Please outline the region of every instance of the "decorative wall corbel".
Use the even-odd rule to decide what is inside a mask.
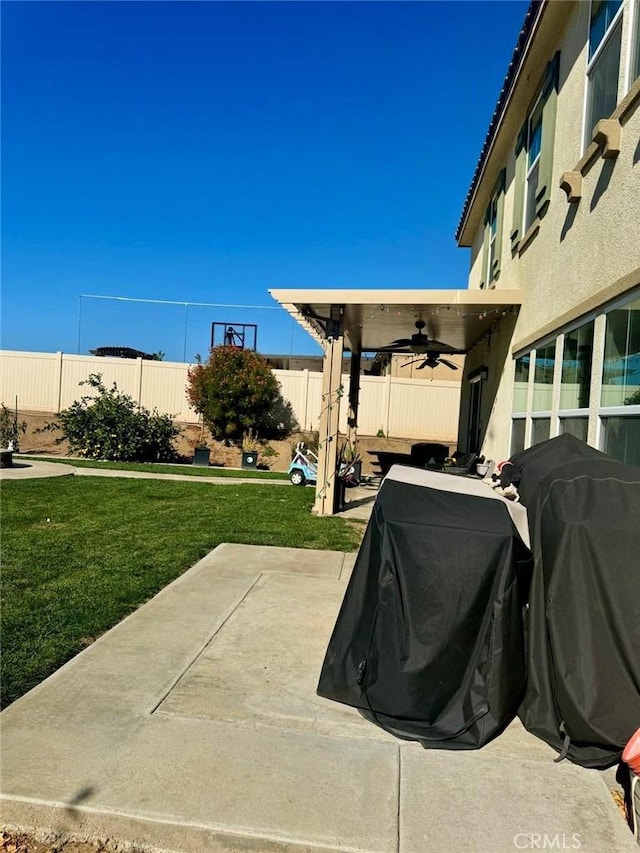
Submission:
[[[621,146],[621,125],[619,119],[602,119],[596,124],[592,135],[592,140],[601,148],[601,156],[606,159],[614,158],[618,156]]]
[[[566,193],[568,202],[573,202],[579,200],[582,196],[582,184],[583,180],[582,175],[579,171],[565,171],[561,177],[559,185],[562,190]]]

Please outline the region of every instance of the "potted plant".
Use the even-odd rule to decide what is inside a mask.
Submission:
[[[241,442],[242,454],[242,469],[257,469],[258,455],[259,445],[257,436],[251,429],[244,432]]]
[[[340,450],[338,455],[339,475],[344,480],[346,485],[355,486],[359,484],[362,478],[362,458],[356,438],[351,441],[345,441]]]
[[[200,428],[198,437],[194,445],[194,454],[192,464],[195,466],[208,467],[210,463],[210,450],[205,441],[205,428],[202,420],[202,416],[200,416],[199,423]]]

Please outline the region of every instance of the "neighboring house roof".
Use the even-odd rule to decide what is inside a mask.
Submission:
[[[144,360],[159,360],[158,354],[149,354],[130,347],[99,347],[88,352],[93,355],[101,357],[111,357],[135,359],[140,357]]]
[[[490,122],[489,126],[463,207],[462,213],[455,234],[456,243],[460,240],[464,225],[496,134],[509,99],[520,71],[530,37],[545,0],[531,0],[525,16],[499,97]]]

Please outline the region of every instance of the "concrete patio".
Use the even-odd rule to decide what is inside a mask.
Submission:
[[[339,553],[222,544],[167,588],[0,715],[2,726],[2,814],[4,825],[130,841],[138,851],[153,847],[176,851],[362,851],[368,853],[462,851],[494,853],[539,848],[545,837],[549,848],[616,853],[637,848],[609,792],[604,775],[563,762],[556,766],[553,751],[514,723],[502,736],[479,752],[424,751],[419,745],[394,739],[348,708],[316,697],[315,688],[325,649],[356,557]]]

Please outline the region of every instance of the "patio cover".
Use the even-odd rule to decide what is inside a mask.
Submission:
[[[357,429],[359,393],[360,357],[362,352],[377,352],[396,339],[409,337],[416,331],[415,322],[422,319],[426,325],[423,331],[432,339],[442,341],[460,353],[466,353],[507,314],[518,312],[522,299],[522,292],[511,290],[274,290],[269,292],[324,349],[321,417],[319,427],[320,447],[315,512],[322,515],[333,514],[336,502],[335,474],[338,445],[338,426],[342,392],[342,360],[343,348],[352,352],[349,388],[347,398],[349,409],[349,439],[354,439]]]
[[[468,351],[491,327],[503,314],[518,310],[522,300],[522,293],[517,290],[340,290],[286,290],[274,289],[269,292],[317,342],[322,344],[326,338],[327,322],[335,308],[342,310],[342,324],[346,348],[354,352],[376,352],[393,340],[411,335],[415,331],[414,322],[420,318],[426,322],[425,332],[432,338],[444,341],[462,352]]]

